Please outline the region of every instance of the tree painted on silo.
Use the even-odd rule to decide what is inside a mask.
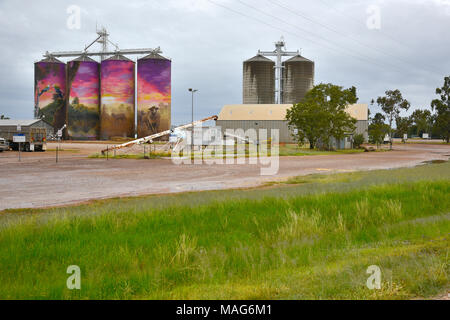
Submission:
[[[100,101],[99,89],[100,81],[100,65],[94,60],[87,57],[81,57],[68,63],[68,92],[69,96],[68,105],[68,132],[69,138],[79,140],[91,140],[98,139],[100,126],[99,123],[99,115],[100,111],[99,107]]]
[[[54,58],[47,58],[39,62],[35,63],[35,86],[34,90],[35,104],[35,117],[40,118],[52,125],[55,129],[59,129],[66,123],[67,117],[67,111],[65,98],[66,88],[66,72],[64,63]]]
[[[101,62],[101,99],[100,122],[100,139],[110,139],[116,137],[134,137],[134,124],[135,120],[134,115],[135,101],[135,63],[124,56],[117,55],[105,60]]]

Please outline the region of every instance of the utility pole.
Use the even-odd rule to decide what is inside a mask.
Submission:
[[[189,88],[188,91],[191,92],[192,96],[192,119],[191,123],[195,122],[194,121],[194,93],[198,91],[197,89]],[[191,143],[191,153],[193,153],[194,141],[194,126],[192,126]]]

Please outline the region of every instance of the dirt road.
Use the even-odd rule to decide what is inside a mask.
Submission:
[[[176,165],[170,160],[90,159],[86,156],[100,150],[105,144],[71,144],[61,145],[66,151],[59,154],[59,162],[55,164],[55,151],[40,153],[22,153],[22,162],[17,162],[17,152],[5,152],[0,155],[0,210],[11,208],[34,208],[77,203],[93,199],[150,194],[256,186],[265,182],[295,176],[316,173],[344,172],[362,170],[384,169],[414,166],[426,161],[437,160],[448,160],[450,156],[450,145],[395,145],[395,150],[390,152],[294,157],[280,157],[278,174],[271,176],[260,176],[260,165],[216,165]],[[49,149],[53,149],[56,145],[49,144]]]

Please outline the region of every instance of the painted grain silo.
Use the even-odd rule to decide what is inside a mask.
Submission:
[[[170,129],[171,123],[171,61],[155,52],[138,60],[137,67],[137,131],[138,137],[142,137],[146,136]]]
[[[115,55],[101,62],[101,80],[100,84],[101,90],[100,127],[100,138],[105,140],[117,137],[134,137],[135,132],[134,128],[135,118],[135,63],[131,60],[121,55]]]
[[[299,55],[297,55],[288,60],[283,63],[282,76],[282,103],[287,104],[295,104],[300,102],[304,98],[306,94],[314,86],[314,62]]]
[[[257,55],[243,63],[243,104],[273,104],[275,99],[275,63],[271,60],[261,55]]]
[[[94,60],[86,56],[82,56],[67,63],[68,103],[68,135],[69,139],[78,140],[95,140],[99,138],[100,120],[100,64]]]
[[[48,123],[52,125],[57,130],[64,126],[67,119],[66,96],[66,64],[53,57],[49,57],[35,63],[35,77],[34,81],[35,103],[35,117],[44,119]]]

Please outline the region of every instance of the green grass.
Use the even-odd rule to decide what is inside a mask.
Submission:
[[[279,150],[280,156],[297,156],[320,155],[328,155],[345,154],[349,154],[360,153],[364,152],[364,149],[346,149],[331,151],[323,151],[315,149],[312,150],[304,146],[300,147],[296,144],[281,144]]]
[[[449,285],[448,260],[450,225],[450,171],[448,162],[407,169],[308,176],[306,180],[257,189],[194,193],[97,201],[86,205],[40,210],[9,210],[0,215],[0,297],[4,299],[18,298],[67,299],[106,298],[157,299],[215,299],[385,299],[400,299],[433,296],[443,292]],[[71,291],[66,288],[66,267],[74,264],[80,266],[82,271],[81,291]],[[368,265],[378,265],[382,270],[382,289],[374,291],[365,288]]]

